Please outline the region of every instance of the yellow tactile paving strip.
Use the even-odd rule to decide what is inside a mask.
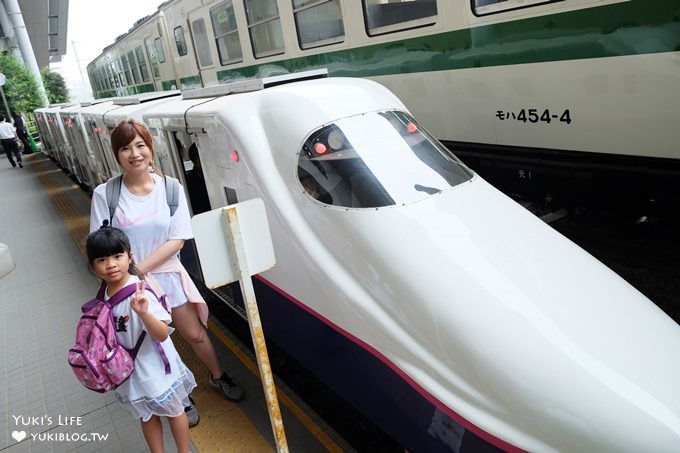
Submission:
[[[89,231],[89,215],[76,207],[68,196],[67,191],[75,191],[88,203],[87,197],[77,184],[73,183],[69,186],[64,185],[61,170],[50,165],[44,158],[40,159],[36,155],[36,158],[30,159],[25,159],[29,165],[26,165],[33,170],[44,187],[45,192],[52,201],[57,211],[62,218],[69,232],[81,252],[82,256],[86,258],[84,247],[85,243],[85,239]]]
[[[214,453],[269,452],[274,451],[236,404],[225,399],[208,385],[209,371],[196,357],[191,348],[180,335],[173,335],[173,341],[182,358],[195,375],[198,386],[192,394],[201,418],[199,425],[191,429],[191,437],[197,451]],[[54,205],[86,262],[86,257],[84,247],[85,239],[89,231],[89,215],[85,213],[74,204],[69,191],[73,190],[89,205],[90,199],[76,183],[65,185],[63,172],[41,154],[35,154],[26,159],[27,166],[34,171]],[[314,420],[287,395],[277,388],[277,393],[280,403],[286,406],[329,452],[342,452],[343,450]],[[250,371],[259,379],[258,365],[210,320],[209,331],[243,362]]]

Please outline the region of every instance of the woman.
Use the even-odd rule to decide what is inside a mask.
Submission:
[[[219,390],[231,401],[240,401],[245,395],[244,390],[228,375],[222,370],[207,332],[208,307],[179,260],[179,253],[185,240],[193,238],[187,202],[183,190],[179,190],[179,206],[172,217],[167,202],[163,177],[154,171],[153,166],[155,159],[152,137],[145,125],[132,119],[120,121],[111,134],[111,145],[116,159],[123,171],[123,177],[118,205],[111,221],[112,225],[123,230],[130,239],[139,274],[147,275],[149,283],[156,284],[167,296],[168,303],[172,309],[172,320],[176,328],[211,372],[210,385]],[[90,221],[90,232],[98,229],[104,219],[110,219],[105,184],[101,184],[93,191]],[[198,415],[194,407],[189,407],[190,427],[198,423]]]

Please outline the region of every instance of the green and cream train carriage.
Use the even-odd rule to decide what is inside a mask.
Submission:
[[[500,0],[168,0],[156,12],[139,21],[87,67],[96,98],[142,92],[216,85],[244,78],[262,77],[325,67],[331,76],[367,77],[376,80],[397,94],[427,129],[491,181],[510,182],[517,189],[530,182],[550,184],[552,190],[611,189],[642,197],[677,199],[677,179],[680,174],[680,129],[676,125],[680,113],[680,4],[677,0]]]

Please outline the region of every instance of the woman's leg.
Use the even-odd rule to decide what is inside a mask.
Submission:
[[[163,442],[163,434],[161,421],[158,416],[153,415],[147,422],[142,421],[141,424],[142,431],[151,453],[163,453],[164,449]]]
[[[237,402],[241,400],[245,397],[245,390],[237,383],[228,374],[223,372],[218,360],[211,340],[206,330],[201,323],[197,311],[192,303],[187,303],[183,305],[172,309],[172,314],[173,322],[180,334],[191,346],[198,357],[209,369],[211,374],[210,385],[223,393],[225,397],[232,401]]]
[[[172,309],[172,317],[174,325],[181,335],[191,346],[198,357],[209,369],[213,378],[219,378],[222,374],[222,370],[218,360],[212,343],[205,329],[201,324],[197,312],[194,308],[192,303],[187,303],[183,305]]]
[[[190,449],[190,442],[189,427],[186,415],[184,414],[177,417],[168,417],[168,421],[175,441],[178,453],[189,453]]]

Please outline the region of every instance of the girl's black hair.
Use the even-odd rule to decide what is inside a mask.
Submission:
[[[96,259],[110,256],[122,253],[131,253],[131,248],[129,240],[126,234],[122,230],[109,226],[109,220],[104,220],[102,226],[97,230],[89,234],[86,240],[86,251],[89,263],[92,264]],[[133,259],[130,265],[129,274],[137,275]]]

